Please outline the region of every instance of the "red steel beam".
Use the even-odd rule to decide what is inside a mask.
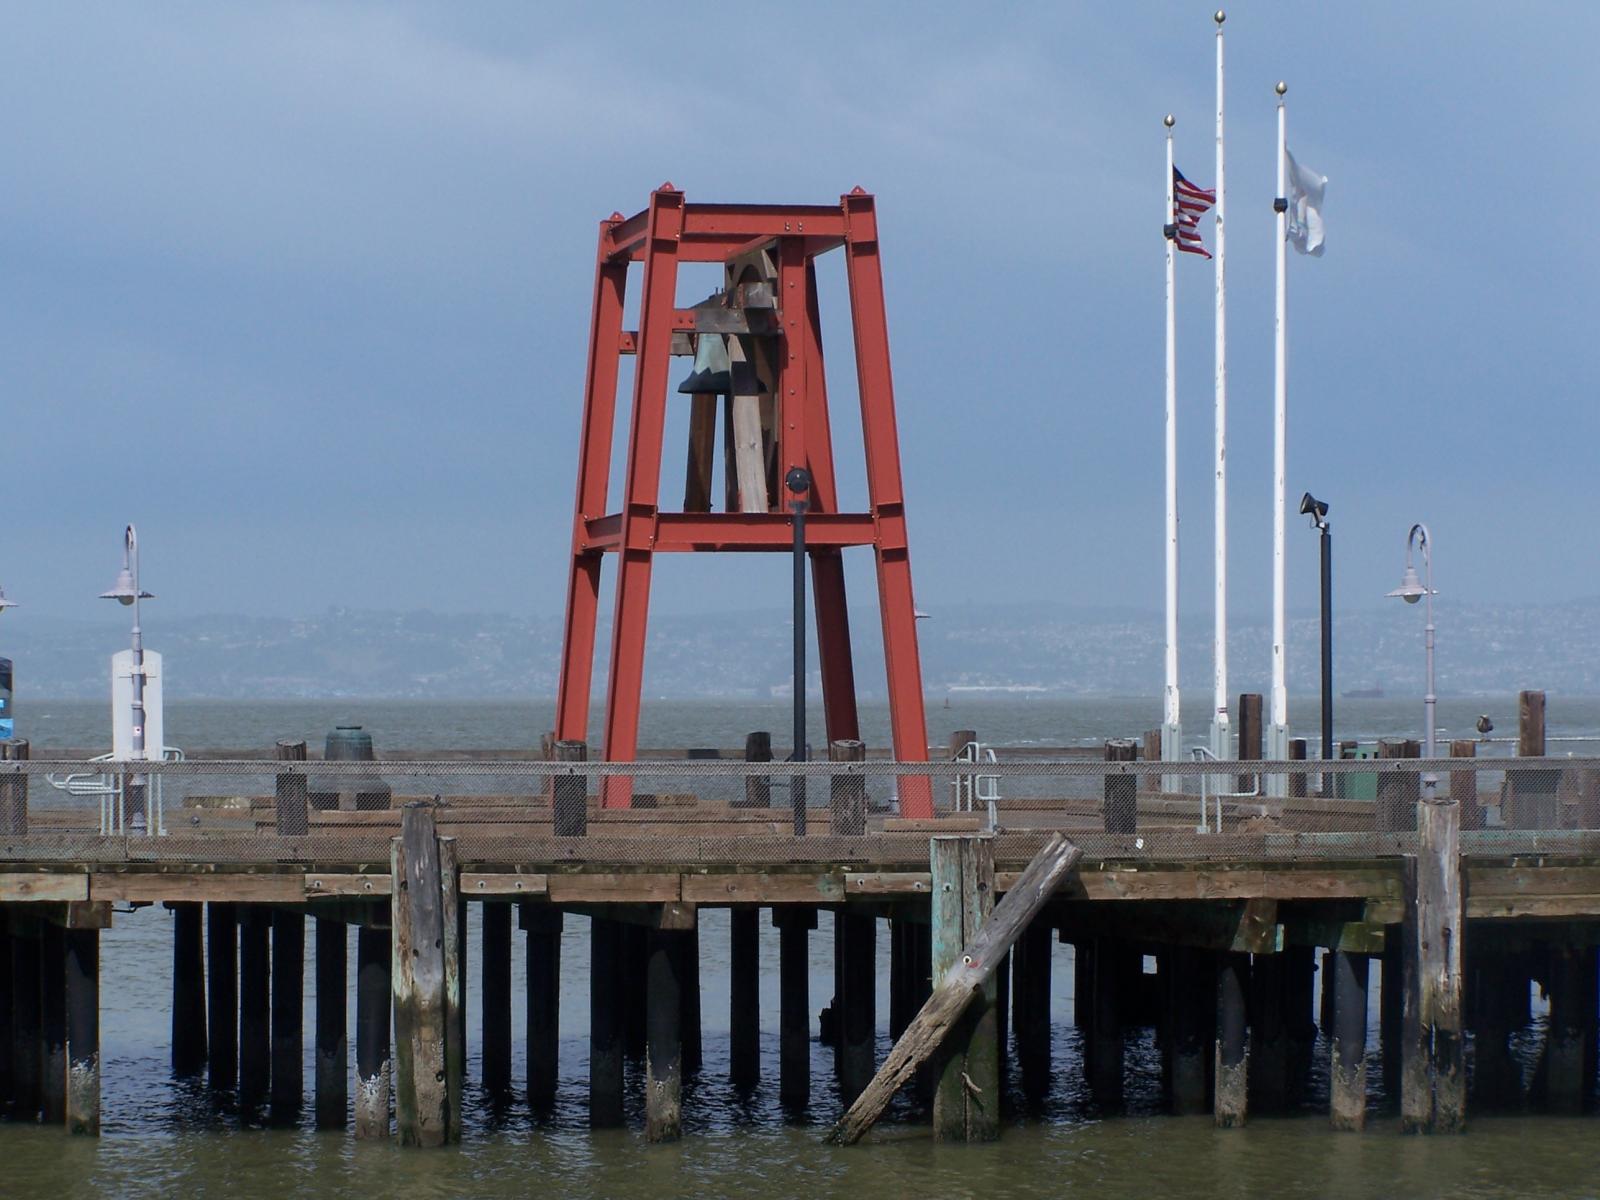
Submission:
[[[796,235],[842,243],[846,232],[845,216],[838,206],[812,206],[685,204],[680,241],[699,247],[726,247],[729,253],[735,253],[746,243]],[[636,259],[643,253],[649,213],[648,209],[615,224],[602,242],[602,257]],[[688,261],[715,261],[720,259],[707,259],[680,249],[679,258]],[[671,184],[665,184],[658,192],[674,192]]]
[[[787,551],[792,549],[792,528],[787,514],[701,513],[657,512],[654,517],[653,533],[641,528],[645,544],[654,552],[735,551]],[[876,522],[871,514],[820,513],[807,518],[807,543],[812,549],[837,549],[874,544]],[[584,521],[580,544],[584,552],[615,552],[622,544],[624,523],[621,513]]]

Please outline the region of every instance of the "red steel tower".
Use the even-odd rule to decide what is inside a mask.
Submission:
[[[831,206],[690,204],[670,183],[661,186],[643,211],[628,219],[615,212],[600,227],[555,737],[586,741],[601,571],[606,553],[619,555],[602,746],[607,761],[631,761],[636,753],[652,561],[661,552],[788,551],[793,533],[783,482],[797,466],[811,472],[807,536],[828,739],[859,738],[842,556],[845,547],[872,546],[876,564],[894,752],[898,761],[927,761],[927,740],[874,197],[857,188]],[[838,512],[814,259],[841,247],[846,261],[866,465],[868,512]],[[662,511],[660,484],[671,356],[692,353],[702,388],[692,394],[684,511]],[[616,512],[607,505],[619,364],[622,355],[636,355],[623,496]],[[726,288],[687,310],[676,306],[680,262],[723,263]],[[903,777],[899,789],[903,816],[932,816],[931,785],[927,777]],[[718,398],[722,400],[726,487],[721,511],[712,511],[711,484]],[[643,263],[638,330],[623,329],[624,291],[632,262]],[[606,807],[627,807],[631,800],[631,779],[612,777],[603,792]]]

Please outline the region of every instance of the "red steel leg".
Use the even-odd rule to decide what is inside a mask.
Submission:
[[[865,446],[869,500],[879,533],[875,549],[894,750],[898,761],[927,762],[927,738],[904,507],[882,279],[873,199],[858,190],[841,198],[847,225],[846,251]],[[909,818],[933,816],[931,781],[926,777],[906,777],[899,778],[901,813]]]
[[[587,733],[602,554],[585,550],[584,519],[605,514],[618,374],[618,354],[628,261],[608,262],[601,252],[597,267],[580,444],[580,454],[561,670],[558,687],[555,733],[558,739],[587,740]],[[603,249],[609,232],[623,220],[619,213],[601,224],[600,243]]]
[[[678,245],[683,223],[683,196],[669,186],[652,193],[644,254],[643,288],[622,522],[603,748],[606,761],[632,761],[636,756],[651,571],[655,534],[676,285]],[[631,806],[632,777],[618,776],[605,779],[601,803],[610,808]]]

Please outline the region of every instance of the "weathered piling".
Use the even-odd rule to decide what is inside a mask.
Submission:
[[[96,1136],[100,1133],[100,1106],[101,1084],[99,1030],[99,928],[71,928],[66,931],[65,948],[66,1052],[66,1125],[70,1133]]]
[[[1220,1128],[1240,1127],[1246,1123],[1248,1108],[1248,1078],[1247,999],[1249,987],[1250,957],[1246,954],[1229,951],[1218,954],[1216,964],[1217,990],[1217,1025],[1214,1077],[1213,1113],[1215,1125]]]
[[[1106,833],[1132,834],[1137,830],[1137,779],[1132,775],[1108,774],[1104,778],[1103,826]],[[1104,743],[1105,762],[1134,762],[1137,757],[1137,743],[1130,739],[1109,739]]]
[[[511,1088],[511,1046],[512,1042],[511,999],[511,907],[510,902],[492,900],[481,903],[482,1085],[492,1094],[503,1094]]]
[[[1263,754],[1263,698],[1261,694],[1243,693],[1238,696],[1237,727],[1237,758],[1242,761],[1260,761]],[[1266,791],[1257,787],[1260,777],[1253,774],[1242,774],[1238,777],[1237,790],[1241,792]]]
[[[454,1013],[449,1003],[447,973],[456,969],[453,957],[456,929],[454,904],[446,902],[445,893],[454,891],[454,878],[446,879],[432,805],[415,801],[404,808],[400,836],[391,843],[392,913],[392,993],[394,1001],[396,1125],[401,1145],[440,1147],[452,1139],[453,1075],[448,1045]]]
[[[1507,772],[1506,823],[1517,830],[1560,828],[1560,807],[1557,791],[1561,771],[1540,769],[1519,769]],[[1544,691],[1526,690],[1519,693],[1519,718],[1518,757],[1544,757],[1546,750],[1546,699]]]
[[[392,938],[387,904],[375,903],[367,922],[357,929],[356,1006],[356,1082],[353,1131],[358,1139],[388,1138],[390,1132],[392,1056],[391,1046]]]
[[[17,1120],[30,1122],[39,1118],[41,1103],[41,1044],[43,1036],[41,1001],[41,936],[38,918],[13,911],[11,918],[12,1046],[12,1117]]]
[[[810,1078],[809,932],[817,927],[817,911],[814,906],[785,905],[772,908],[772,921],[779,932],[779,1007],[780,1011],[779,1086],[780,1104],[791,1113],[803,1112],[809,1103]]]
[[[836,836],[860,836],[864,834],[867,802],[865,777],[861,775],[835,775],[830,782],[830,830]],[[860,762],[865,760],[865,745],[861,740],[831,740],[829,747],[829,759],[833,762]]]
[[[875,1070],[876,958],[876,918],[844,907],[835,911],[835,936],[837,944],[836,996],[838,1004],[839,1042],[837,1053],[839,1089],[842,1106],[848,1108],[870,1080]]]
[[[40,927],[40,996],[41,1030],[40,1060],[41,1068],[40,1099],[40,1118],[45,1125],[62,1125],[66,1114],[66,1027],[67,1019],[65,989],[66,930],[54,920],[44,920]]]
[[[554,1104],[558,1071],[561,938],[563,919],[561,910],[547,905],[525,905],[521,907],[520,920],[526,935],[527,1090],[530,1106],[536,1112],[546,1111]]]
[[[270,1116],[274,1125],[293,1125],[298,1117],[303,1097],[304,1003],[304,964],[305,918],[301,912],[276,907],[271,914],[271,1061]]]
[[[1418,814],[1419,846],[1413,874],[1408,870],[1408,885],[1414,888],[1414,900],[1408,895],[1406,953],[1414,956],[1415,973],[1407,972],[1407,1030],[1411,1029],[1412,985],[1415,989],[1415,1036],[1405,1036],[1402,1087],[1402,1127],[1413,1132],[1459,1132],[1465,1125],[1465,1084],[1461,952],[1464,928],[1464,915],[1459,846],[1460,808],[1447,791],[1425,788]]]
[[[703,1061],[700,972],[699,931],[697,922],[682,931],[683,936],[677,940],[676,951],[680,957],[679,973],[681,1002],[680,1025],[680,1037],[683,1072],[691,1075],[700,1071]]]
[[[1384,1093],[1390,1102],[1398,1105],[1402,1092],[1402,1048],[1405,1021],[1406,965],[1403,948],[1407,930],[1403,924],[1386,927],[1384,947],[1380,959],[1379,1029],[1381,1072]]]
[[[1170,1061],[1168,1076],[1172,1111],[1179,1116],[1204,1113],[1208,1107],[1207,1082],[1215,1030],[1214,998],[1216,994],[1213,955],[1195,946],[1177,945],[1170,952],[1171,978],[1167,992],[1172,1014],[1167,1050]]]
[[[0,905],[0,1117],[7,1116],[12,1095],[13,1021],[12,1000],[12,945],[9,914],[5,905]]]
[[[730,911],[730,1027],[729,1070],[731,1086],[742,1092],[753,1090],[759,1080],[760,1060],[760,1010],[759,909],[752,906],[735,908]]]
[[[1019,1063],[1022,1089],[1025,1097],[1034,1103],[1043,1098],[1049,1089],[1051,1078],[1050,1014],[1051,1008],[1051,974],[1054,931],[1046,920],[1038,918],[1027,927],[1012,950],[1012,991],[1014,1042]]]
[[[325,1130],[343,1128],[346,1120],[349,1068],[347,1022],[348,960],[348,930],[342,920],[316,918],[315,923],[314,1111],[316,1128]]]
[[[1369,963],[1366,956],[1335,949],[1325,960],[1332,1000],[1332,1026],[1330,1064],[1330,1122],[1333,1129],[1344,1131],[1360,1131],[1365,1127],[1367,1095],[1366,1047]]]
[[[1465,830],[1476,830],[1484,828],[1484,811],[1477,794],[1477,776],[1474,770],[1451,771],[1448,781],[1449,795],[1459,808],[1461,816],[1461,828]],[[1477,743],[1472,739],[1457,739],[1451,741],[1449,747],[1449,757],[1470,759],[1475,757]]]
[[[744,794],[742,801],[737,799],[732,803],[736,807],[767,808],[771,803],[771,780],[769,776],[752,776],[747,776],[744,782]],[[745,744],[744,761],[748,763],[765,763],[773,761],[771,732],[758,731],[747,734]]]
[[[648,969],[648,930],[640,924],[625,921],[621,926],[622,965],[620,978],[623,983],[619,999],[622,1023],[622,1044],[625,1057],[630,1060],[641,1061],[647,1047],[647,1001],[645,989],[639,986],[629,986],[631,982],[645,980]]]
[[[263,904],[241,905],[239,921],[238,1049],[239,1067],[238,1098],[241,1111],[249,1112],[267,1099],[271,1076],[270,965],[270,913]]]
[[[275,778],[275,828],[281,836],[305,836],[308,832],[308,818],[309,800],[308,779],[303,769],[280,771]],[[276,743],[276,758],[285,762],[304,762],[307,757],[307,746],[304,740],[284,739]]]
[[[29,830],[28,797],[29,777],[16,768],[12,768],[0,776],[0,835],[25,836]],[[0,741],[0,761],[27,761],[30,757],[30,745],[28,739],[13,738]]]
[[[206,904],[206,943],[208,1055],[208,1082],[214,1092],[232,1091],[238,1083],[238,1029],[237,1020],[238,984],[237,909],[232,903],[210,902]]]
[[[590,1017],[590,1089],[589,1116],[591,1128],[619,1127],[623,1122],[622,967],[624,927],[618,921],[596,916],[591,918]]]
[[[1000,1113],[999,1058],[995,986],[992,973],[980,983],[959,1022],[944,1039],[939,1058],[939,1076],[933,1103],[934,1138],[949,1141],[986,1141],[998,1138]],[[964,967],[963,949],[973,943],[994,909],[993,838],[935,836],[930,845],[931,879],[932,960],[935,992]],[[1017,934],[1013,930],[1005,945],[997,948],[994,957],[997,963]]]
[[[1076,952],[1080,968],[1078,978],[1085,990],[1079,997],[1079,1021],[1085,1028],[1083,1063],[1086,1081],[1094,1103],[1103,1113],[1114,1113],[1122,1108],[1125,1064],[1124,1004],[1133,998],[1125,993],[1124,983],[1129,977],[1123,962],[1132,951],[1116,938],[1103,936],[1076,943]]]
[[[1417,829],[1417,811],[1419,778],[1416,774],[1390,770],[1379,772],[1376,785],[1375,817],[1378,831],[1390,832],[1399,831],[1408,832]],[[1377,752],[1379,760],[1420,757],[1420,747],[1415,739],[1385,738],[1378,741]]]
[[[1304,771],[1289,774],[1287,791],[1290,798],[1305,798],[1308,794],[1308,776]],[[1306,738],[1292,738],[1288,742],[1289,761],[1306,762],[1308,755],[1308,743]]]
[[[1250,1111],[1261,1114],[1280,1114],[1288,1104],[1290,1063],[1287,1009],[1287,974],[1284,956],[1279,953],[1254,955],[1250,975],[1250,1042],[1248,1078]]]
[[[1550,1008],[1542,1068],[1543,1102],[1549,1112],[1574,1115],[1584,1111],[1593,1090],[1594,1074],[1590,1065],[1597,1018],[1595,999],[1596,960],[1594,946],[1563,940],[1548,945],[1548,992]]]
[[[459,1142],[462,1136],[465,1069],[466,1023],[465,1014],[466,968],[467,961],[465,908],[460,893],[460,861],[458,844],[454,836],[437,838],[440,867],[439,881],[443,946],[446,1097],[448,1109],[447,1142]]]
[[[1516,970],[1514,956],[1476,944],[1465,948],[1470,1015],[1473,1035],[1474,1062],[1470,1085],[1470,1108],[1477,1114],[1520,1109],[1522,1097],[1522,1075],[1520,1066],[1512,1057],[1509,1042],[1513,1021],[1512,989],[1527,991],[1527,977]]]
[[[587,781],[584,776],[557,774],[553,776],[553,830],[556,836],[585,836],[587,829]],[[555,762],[582,762],[587,760],[587,743],[580,740],[557,740],[553,746]]]
[[[167,906],[173,914],[173,964],[171,1028],[171,1065],[173,1074],[178,1077],[197,1076],[205,1070],[207,1058],[207,1032],[203,905],[192,902],[173,902]]]
[[[683,1006],[681,971],[684,963],[683,930],[650,929],[648,933],[648,955],[646,977],[647,1021],[646,1077],[645,1090],[646,1140],[652,1142],[676,1141],[681,1135],[682,1048],[680,1035]]]

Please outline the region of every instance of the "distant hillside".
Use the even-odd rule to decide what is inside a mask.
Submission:
[[[303,618],[204,617],[147,622],[147,643],[165,654],[168,695],[213,698],[436,697],[453,699],[551,696],[555,690],[561,633],[559,618],[334,610]],[[941,609],[919,625],[927,691],[1029,689],[1055,695],[1156,695],[1161,687],[1163,646],[1159,614],[1141,611],[996,605]],[[1539,687],[1571,695],[1600,695],[1600,600],[1519,608],[1439,606],[1438,667],[1441,693],[1467,695]],[[651,624],[645,691],[662,697],[770,697],[788,692],[792,637],[785,611],[754,611],[706,617],[656,616]],[[127,644],[125,625],[12,617],[0,627],[0,652],[16,660],[18,685],[25,694],[63,699],[105,696],[109,654]],[[1395,606],[1340,615],[1335,622],[1337,688],[1381,686],[1394,693],[1420,690],[1423,662],[1421,614]],[[1230,635],[1232,691],[1265,690],[1269,672],[1269,631],[1264,621],[1239,621]],[[1308,695],[1318,688],[1317,618],[1301,615],[1290,621],[1290,691]],[[883,695],[880,641],[875,612],[851,614],[860,690],[866,698]],[[1183,629],[1182,674],[1186,690],[1210,686],[1210,619],[1199,614]]]

